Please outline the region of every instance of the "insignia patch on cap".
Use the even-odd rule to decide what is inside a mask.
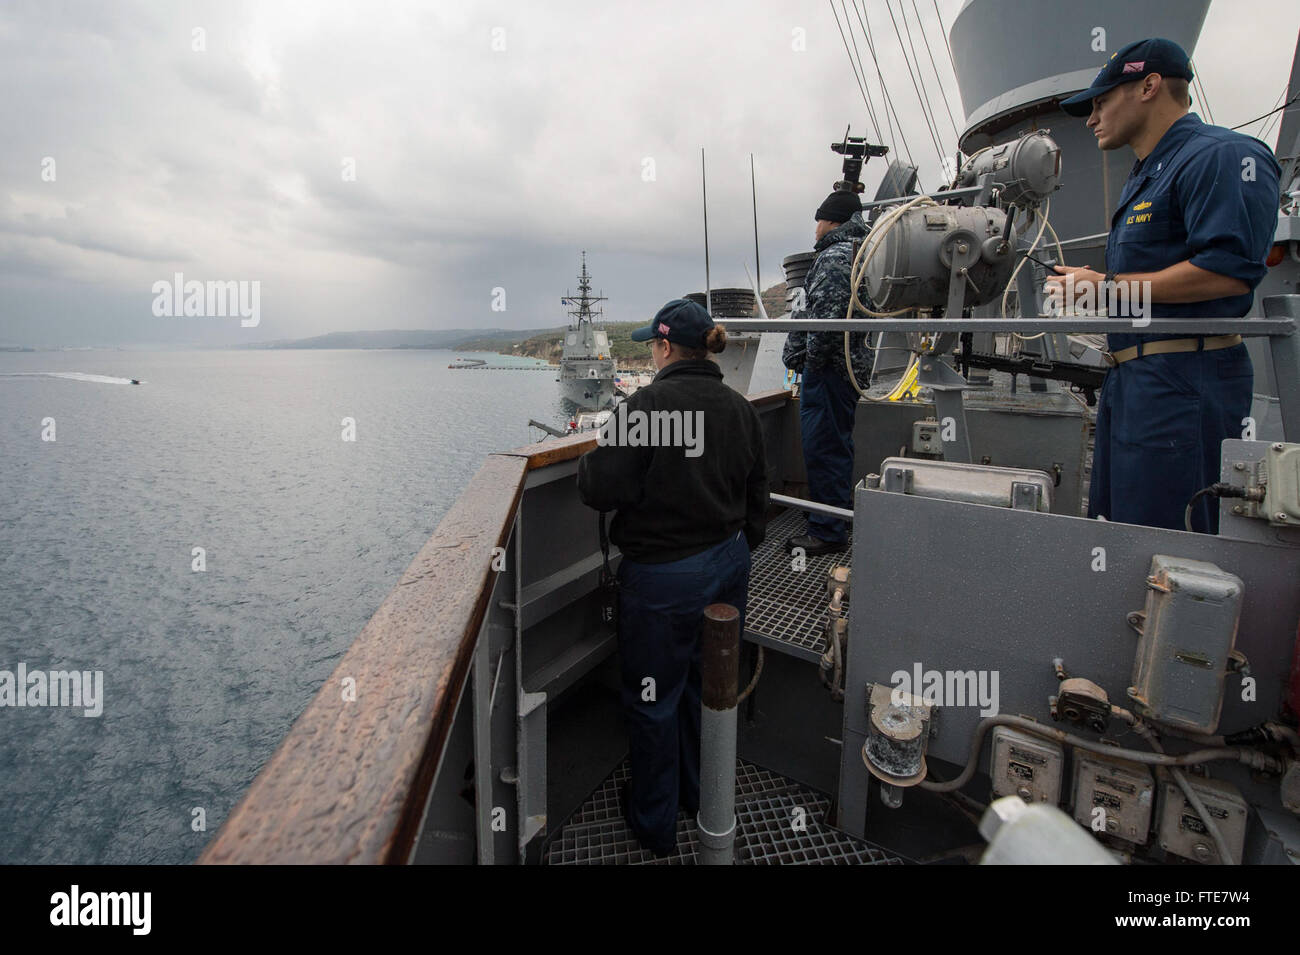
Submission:
[[[669,334],[670,330],[669,326],[661,321],[658,326],[658,330],[661,334],[665,335]]]
[[[1125,74],[1141,72],[1145,64],[1145,61],[1134,61],[1132,62],[1125,63],[1122,72]]]

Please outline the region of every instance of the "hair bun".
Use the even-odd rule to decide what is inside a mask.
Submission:
[[[725,327],[719,324],[716,324],[705,333],[705,346],[708,352],[713,353],[718,353],[723,351],[726,346],[727,340],[727,333]]]

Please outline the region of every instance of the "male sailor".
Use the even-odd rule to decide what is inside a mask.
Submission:
[[[782,356],[786,368],[803,374],[800,395],[801,438],[810,500],[852,511],[854,443],[853,432],[858,395],[846,370],[843,332],[789,332]],[[836,190],[816,209],[815,248],[818,254],[806,276],[806,309],[796,317],[818,319],[845,319],[851,295],[851,273],[854,244],[869,234],[856,193]],[[802,548],[806,557],[847,550],[848,522],[841,518],[809,511],[805,534],[787,539],[787,549]],[[854,374],[863,389],[869,383],[874,354],[862,332],[850,335],[850,353]]]
[[[1270,149],[1257,139],[1206,123],[1190,111],[1189,81],[1194,77],[1186,51],[1170,40],[1152,37],[1129,44],[1111,56],[1089,88],[1059,104],[1069,114],[1084,117],[1103,151],[1130,146],[1137,157],[1111,221],[1103,273],[1087,267],[1058,267],[1064,278],[1048,279],[1048,291],[1068,305],[1083,296],[1098,303],[1119,298],[1107,294],[1118,283],[1149,291],[1148,300],[1120,316],[1128,327],[1108,335],[1108,372],[1099,402],[1088,516],[1183,530],[1185,509],[1197,491],[1220,480],[1220,442],[1242,436],[1252,402],[1253,367],[1240,335],[1141,334],[1147,317],[1232,318],[1246,316],[1261,278],[1277,224],[1280,170]],[[1198,532],[1217,533],[1217,503],[1203,495],[1192,509],[1191,527]]]

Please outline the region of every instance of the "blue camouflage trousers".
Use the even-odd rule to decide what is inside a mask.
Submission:
[[[806,367],[803,373],[800,401],[801,438],[810,500],[851,510],[854,454],[853,428],[858,395],[846,376],[829,369]],[[835,543],[845,543],[848,538],[848,523],[844,519],[809,512],[807,526],[809,536]]]

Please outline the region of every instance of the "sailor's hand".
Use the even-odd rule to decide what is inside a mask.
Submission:
[[[1085,266],[1071,266],[1059,265],[1055,267],[1056,275],[1049,275],[1045,284],[1045,294],[1048,299],[1066,309],[1072,309],[1079,297],[1085,297],[1092,302],[1097,302],[1100,286],[1106,276]]]

